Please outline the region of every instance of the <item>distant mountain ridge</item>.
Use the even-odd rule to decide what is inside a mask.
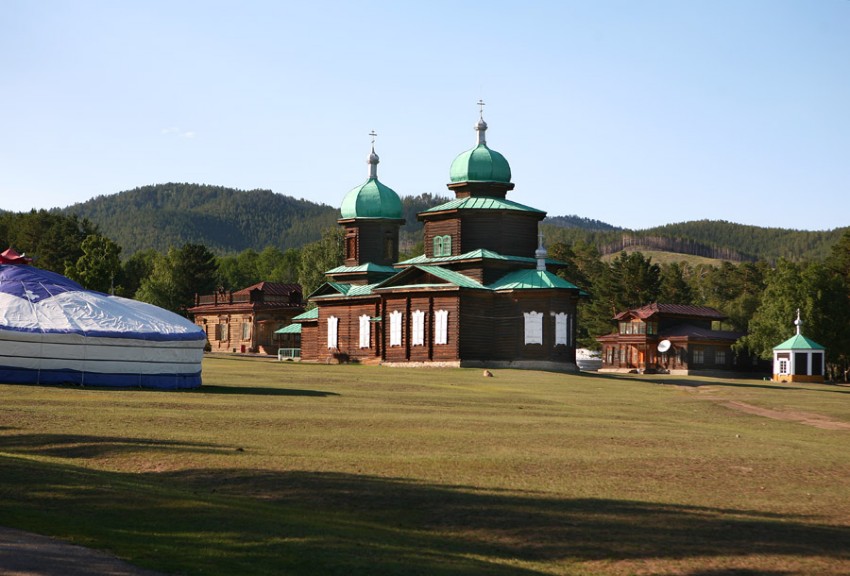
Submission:
[[[322,230],[335,226],[340,214],[338,208],[265,190],[246,191],[218,186],[181,183],[168,183],[141,187],[111,195],[100,196],[59,210],[89,220],[98,226],[100,231],[122,246],[124,257],[148,248],[164,251],[173,246],[179,247],[188,242],[203,244],[217,254],[233,254],[249,249],[261,250],[267,246],[274,246],[282,250],[301,247],[320,238]],[[741,261],[789,259],[793,260],[822,259],[845,229],[817,232],[751,226],[722,221],[700,220],[656,227],[644,230],[628,230],[597,220],[572,215],[547,217],[543,222],[547,244],[559,241],[570,243],[581,241],[596,245],[602,254],[643,247],[648,249]],[[446,197],[429,194],[402,197],[406,222],[402,232],[403,242],[411,246],[421,235],[422,224],[414,214],[446,201]]]
[[[264,190],[246,191],[217,186],[180,183],[168,183],[145,186],[113,195],[100,196],[65,208],[60,211],[86,218],[98,225],[101,231],[122,247],[125,256],[150,247],[160,251],[187,243],[205,244],[212,251],[220,254],[237,253],[249,248],[261,249],[269,245],[283,249],[296,248],[320,238],[322,230],[335,225],[339,212],[337,208]]]

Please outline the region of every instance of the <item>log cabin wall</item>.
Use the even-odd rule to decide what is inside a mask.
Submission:
[[[533,360],[563,362],[575,362],[576,298],[553,290],[518,290],[513,292],[494,294],[490,302],[481,297],[464,301],[464,312],[461,354],[464,360],[499,361],[512,360]],[[526,312],[543,312],[543,344],[525,344],[525,316]],[[555,314],[561,312],[569,315],[567,345],[555,345]],[[486,322],[489,316],[489,328]]]
[[[533,257],[538,244],[537,233],[537,228],[541,215],[537,213],[498,211],[477,211],[464,214],[460,236],[462,240],[460,247],[461,253],[481,248],[490,250],[505,255]]]
[[[301,360],[318,360],[318,322],[301,322],[302,329],[301,348]]]
[[[413,294],[385,294],[382,312],[383,336],[383,360],[391,363],[408,362],[452,362],[458,360],[459,299],[457,292],[420,292]],[[447,311],[447,336],[445,344],[435,344],[435,313],[438,309]],[[390,345],[391,315],[396,311],[402,314],[401,345]],[[413,326],[413,313],[418,310],[424,313],[423,343],[414,345],[412,336]]]
[[[506,344],[504,340],[505,335],[497,319],[503,314],[498,308],[498,303],[491,292],[470,290],[462,293],[459,313],[461,318],[459,323],[460,331],[459,354],[461,360],[488,360],[499,354]]]
[[[462,253],[461,246],[463,241],[460,221],[455,215],[447,217],[443,216],[438,219],[429,219],[425,221],[423,236],[425,255],[430,258],[434,257],[434,237],[448,235],[452,237],[452,242],[451,255],[458,255]]]
[[[320,309],[320,314],[318,324],[318,332],[316,340],[318,344],[317,359],[321,362],[345,362],[352,361],[367,362],[376,361],[380,357],[381,341],[381,327],[379,322],[370,322],[370,331],[369,348],[360,348],[360,317],[364,315],[374,319],[380,309],[380,301],[376,298],[344,301],[323,303]],[[338,318],[337,331],[337,347],[328,348],[328,319],[332,316]]]
[[[345,266],[356,266],[368,262],[389,266],[399,260],[399,221],[381,220],[367,221],[361,220],[356,223],[350,223],[345,226]]]

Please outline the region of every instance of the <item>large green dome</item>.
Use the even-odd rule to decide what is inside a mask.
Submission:
[[[502,154],[487,147],[486,143],[480,143],[476,147],[461,154],[452,162],[450,170],[450,178],[452,183],[461,182],[498,182],[509,183],[511,179],[511,169],[506,159]]]
[[[379,182],[377,178],[370,178],[363,184],[356,187],[346,194],[341,206],[341,215],[343,219],[354,218],[375,218],[398,219],[403,218],[402,204],[398,195],[390,188]]]

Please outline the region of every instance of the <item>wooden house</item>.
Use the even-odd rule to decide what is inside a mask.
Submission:
[[[395,192],[378,181],[374,143],[369,159],[369,179],[349,192],[343,200],[339,224],[345,228],[345,264],[326,273],[329,280],[308,297],[317,307],[294,320],[302,325],[302,359],[323,362],[354,361],[394,365],[517,367],[575,371],[576,302],[587,294],[554,273],[565,264],[548,259],[537,230],[545,212],[505,199],[514,186],[507,160],[485,144],[486,124],[481,117],[476,126],[477,146],[459,155],[451,165],[449,186],[456,198],[417,215],[424,224],[425,254],[397,263],[399,227],[404,223],[400,201]]]
[[[187,310],[193,316],[195,324],[205,329],[211,351],[216,352],[231,352],[277,354],[278,344],[275,332],[291,323],[293,318],[304,311],[301,286],[297,284],[268,282],[262,282],[237,291],[219,291],[210,295],[195,295],[195,305]]]
[[[710,307],[654,303],[642,307],[621,312],[613,318],[617,328],[613,333],[597,338],[602,345],[602,372],[668,372],[672,374],[687,374],[695,372],[726,371],[745,372],[754,368],[753,357],[737,354],[732,349],[732,345],[745,333],[715,329],[720,322],[726,319],[725,315]]]

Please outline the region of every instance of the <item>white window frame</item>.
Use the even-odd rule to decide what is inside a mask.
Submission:
[[[435,345],[444,345],[448,343],[447,338],[448,332],[447,328],[448,322],[448,310],[436,310],[434,313],[435,322],[434,327],[434,341]]]
[[[371,324],[369,315],[364,314],[359,317],[359,347],[362,349],[371,347]]]
[[[339,318],[332,316],[328,316],[327,337],[327,345],[328,349],[334,349],[338,348],[338,330]]]
[[[242,341],[251,340],[251,333],[252,323],[245,320],[242,324]]]
[[[524,312],[524,345],[537,344],[543,345],[543,312],[530,311],[532,312]]]
[[[402,346],[402,322],[403,314],[397,310],[395,310],[390,313],[390,346]]]
[[[414,346],[424,346],[424,334],[425,314],[423,311],[416,309],[412,314],[412,322],[411,345]]]
[[[568,345],[568,320],[569,316],[565,313],[561,312],[555,315],[555,346],[562,345]]]

